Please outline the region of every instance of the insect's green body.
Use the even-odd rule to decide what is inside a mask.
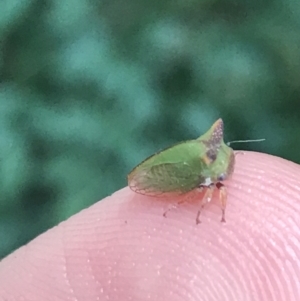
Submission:
[[[166,149],[148,158],[131,171],[128,177],[129,187],[136,192],[147,195],[155,195],[167,193],[174,193],[183,194],[201,186],[208,186],[223,181],[233,172],[234,164],[234,154],[232,149],[223,142],[223,123],[221,119],[218,119],[208,132],[196,139],[183,142]]]

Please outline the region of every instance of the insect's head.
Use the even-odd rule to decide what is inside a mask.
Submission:
[[[224,173],[219,174],[217,178],[218,181],[220,182],[224,181],[227,177],[227,173],[226,172],[222,172]]]

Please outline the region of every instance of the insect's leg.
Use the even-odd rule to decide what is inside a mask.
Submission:
[[[168,212],[172,210],[177,208],[180,204],[182,204],[187,201],[187,198],[183,198],[183,199],[175,204],[170,205],[168,209],[163,213],[163,216],[166,217]]]
[[[196,224],[197,224],[201,223],[200,219],[200,215],[202,210],[205,205],[211,201],[214,189],[214,184],[211,185],[207,187],[205,185],[206,191],[202,199],[200,211],[199,209],[196,218]],[[204,188],[202,185],[202,189]]]
[[[171,204],[167,210],[166,208],[166,210],[163,214],[164,217],[167,217],[167,213],[172,210],[177,208],[177,205],[179,204],[172,204],[172,206]]]
[[[181,200],[175,204],[173,204],[170,206],[169,207],[163,214],[164,217],[166,217],[167,213],[172,210],[177,208],[180,205],[184,203],[189,201],[189,200],[194,198],[195,194],[196,194],[202,191],[203,189],[203,187],[200,187],[191,192],[187,195],[182,198],[182,200]]]
[[[216,185],[219,191],[219,197],[221,205],[222,215],[221,222],[226,222],[225,217],[225,212],[227,201],[227,192],[226,188],[222,183],[218,182]]]

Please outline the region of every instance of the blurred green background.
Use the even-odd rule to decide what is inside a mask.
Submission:
[[[267,138],[267,142],[234,146],[239,149],[251,149],[277,155],[299,163],[300,123],[300,0],[152,0],[22,0],[2,0],[0,6],[0,129],[1,182],[0,217],[0,258],[66,218],[126,185],[126,175],[137,163],[154,152],[173,143],[198,136],[208,129],[217,118],[222,117],[225,123],[225,140]]]

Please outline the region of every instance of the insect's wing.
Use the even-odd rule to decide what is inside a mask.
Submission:
[[[148,195],[153,195],[157,196],[161,194],[168,193],[170,192],[179,194],[187,192],[197,187],[204,180],[199,173],[200,172],[195,172],[193,168],[188,164],[184,164],[184,162],[179,163],[164,163],[153,166],[149,168],[142,168],[133,174],[129,179],[129,185],[132,190],[138,193]]]

